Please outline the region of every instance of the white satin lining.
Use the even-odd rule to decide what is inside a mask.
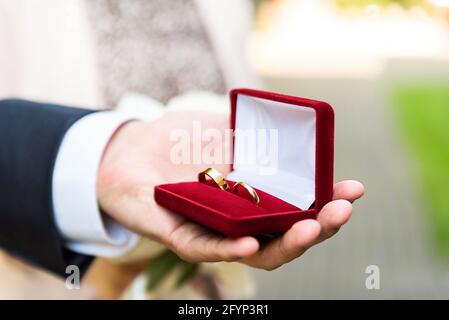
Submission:
[[[234,143],[234,171],[229,174],[227,178],[236,181],[244,181],[257,188],[273,195],[302,209],[308,209],[315,200],[315,159],[316,125],[316,114],[314,109],[301,106],[238,94],[237,98],[236,117],[236,129]]]

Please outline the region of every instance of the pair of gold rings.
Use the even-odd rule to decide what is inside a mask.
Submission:
[[[212,168],[208,168],[198,174],[198,178],[199,182],[204,183],[207,181],[207,177],[211,179],[217,187],[224,191],[230,190],[230,186],[224,177],[216,170]],[[256,191],[248,184],[242,181],[238,181],[240,182],[236,182],[232,188],[232,192],[238,195],[240,188],[244,190],[251,196],[251,200],[256,204],[259,204],[260,199]]]

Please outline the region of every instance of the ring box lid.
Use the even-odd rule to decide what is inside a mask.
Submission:
[[[318,211],[328,202],[332,199],[333,185],[334,113],[332,107],[324,102],[269,92],[250,89],[235,89],[230,92],[231,108],[231,127],[234,131],[233,144],[233,160],[232,171],[226,178],[235,181],[243,181],[258,189],[262,190],[303,210],[314,209]]]

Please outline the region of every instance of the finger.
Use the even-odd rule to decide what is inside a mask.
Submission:
[[[273,240],[251,257],[244,259],[242,262],[257,268],[262,268],[266,270],[272,270],[302,255],[308,248],[314,244],[319,236],[321,228],[320,224],[315,220],[308,219],[296,223],[281,237]]]
[[[259,244],[257,240],[252,237],[230,238],[219,235],[194,223],[185,223],[176,229],[171,236],[169,247],[184,260],[191,262],[206,262],[229,261],[235,261],[254,254],[259,248]]]
[[[336,183],[334,186],[333,198],[334,200],[339,199],[344,199],[349,201],[352,202],[358,199],[363,196],[364,192],[364,186],[360,182],[353,180],[347,180]]]
[[[349,201],[345,200],[335,200],[325,205],[320,212],[317,219],[321,226],[321,233],[318,239],[317,243],[322,241],[334,235],[340,228],[343,225],[350,219],[352,212],[352,205]]]

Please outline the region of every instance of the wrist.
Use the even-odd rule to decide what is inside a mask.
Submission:
[[[143,123],[136,121],[129,121],[118,127],[111,137],[104,150],[98,170],[97,181],[97,195],[99,206],[104,212],[110,214],[111,205],[121,186],[120,183],[120,173],[129,165],[126,164],[127,148],[132,147],[133,140],[133,136],[136,136],[135,132]]]

